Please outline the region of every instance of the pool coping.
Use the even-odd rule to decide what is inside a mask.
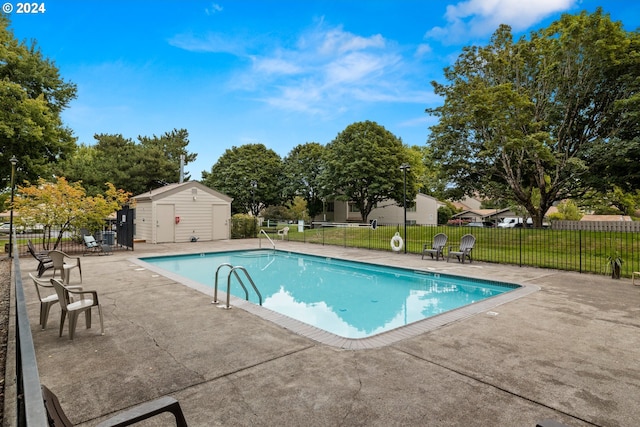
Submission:
[[[501,305],[529,295],[540,290],[539,286],[531,284],[494,281],[489,279],[485,279],[446,273],[436,273],[431,270],[415,268],[397,267],[408,270],[413,270],[432,275],[439,274],[446,276],[468,278],[493,284],[514,285],[513,290],[467,305],[368,337],[360,338],[348,338],[340,336],[232,295],[227,295],[224,291],[218,290],[218,300],[215,304],[222,308],[226,306],[227,297],[231,308],[239,308],[293,332],[323,344],[342,349],[351,350],[358,350],[378,348],[388,346],[402,340],[435,330],[449,324],[467,319],[486,312],[490,315],[496,315],[490,311]],[[159,275],[170,279],[200,292],[213,298],[212,288],[200,283],[163,269],[138,258],[129,258],[129,261]],[[359,260],[353,262],[384,266],[384,264],[373,262],[364,262]],[[144,255],[149,258],[155,255]],[[158,256],[167,256],[166,253]]]

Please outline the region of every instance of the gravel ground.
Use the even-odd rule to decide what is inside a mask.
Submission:
[[[4,405],[4,396],[5,374],[6,355],[8,336],[10,305],[10,291],[11,287],[10,270],[10,261],[7,259],[1,259],[0,262],[0,425],[3,425]]]

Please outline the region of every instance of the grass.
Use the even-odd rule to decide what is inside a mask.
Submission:
[[[623,277],[631,277],[632,271],[637,271],[640,264],[640,235],[628,232],[563,230],[518,228],[510,229],[460,227],[440,226],[436,227],[416,226],[407,226],[405,240],[403,226],[378,226],[375,231],[368,227],[322,227],[298,232],[296,226],[291,226],[288,235],[288,240],[308,243],[391,251],[390,240],[397,231],[404,240],[407,253],[420,254],[425,243],[430,245],[436,233],[445,233],[448,237],[447,246],[458,249],[461,237],[465,234],[472,234],[477,238],[472,258],[485,262],[502,263],[601,274],[606,274],[608,270],[607,258],[617,252],[623,258],[622,273]]]

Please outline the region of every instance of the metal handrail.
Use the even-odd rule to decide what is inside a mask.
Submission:
[[[265,231],[264,229],[261,229],[260,232],[261,233],[265,235],[267,239],[271,242],[274,251],[276,248],[275,244],[273,241]],[[261,248],[261,238],[259,238],[259,248]]]
[[[247,270],[241,266],[234,266],[228,263],[223,263],[216,268],[214,288],[214,297],[213,304],[218,304],[219,302],[217,297],[218,291],[218,284],[219,272],[221,268],[226,266],[231,268],[227,277],[227,288],[226,309],[230,308],[230,297],[231,275],[234,275],[245,292],[245,298],[248,302],[249,298],[248,291],[241,278],[237,272],[238,270],[243,272],[259,298],[259,304],[262,306],[263,301],[262,296]]]
[[[218,289],[218,278],[220,269],[226,266],[231,268],[229,269],[233,269],[233,265],[229,263],[222,263],[217,267],[215,275],[214,290],[214,294],[212,304],[218,304],[219,302],[217,297]],[[245,291],[246,293],[246,288]]]
[[[230,289],[231,273],[234,273],[239,282],[242,284],[242,282],[238,274],[237,275],[237,270],[244,272],[246,277],[249,281],[257,295],[259,299],[259,305],[262,306],[262,296],[258,290],[254,282],[248,272],[244,267],[240,266],[236,266],[230,271],[227,282],[227,308],[229,308]],[[245,288],[246,299],[248,302],[248,294],[246,293],[246,289],[243,284],[243,288]]]

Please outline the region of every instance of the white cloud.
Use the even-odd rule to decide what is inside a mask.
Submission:
[[[379,33],[369,38],[354,35],[343,31],[342,28],[337,28],[320,35],[323,39],[321,44],[318,49],[318,53],[325,55],[336,54],[343,54],[351,52],[364,50],[370,48],[385,48],[385,39]]]
[[[437,39],[450,43],[463,42],[473,38],[486,36],[494,32],[500,24],[510,25],[515,32],[526,30],[552,14],[568,10],[576,4],[579,0],[537,0],[533,1],[521,0],[469,0],[447,6],[445,17],[447,21],[447,25],[443,27],[434,27],[426,33],[426,37]]]
[[[243,55],[245,47],[243,42],[232,39],[222,34],[210,33],[203,37],[196,36],[192,34],[189,33],[185,34],[179,34],[168,40],[169,44],[175,47],[189,51],[196,52],[227,53],[235,55]]]
[[[212,15],[223,11],[223,7],[221,5],[214,3],[213,2],[210,6],[210,7],[205,8],[205,13],[208,15]]]
[[[401,47],[379,34],[364,36],[351,33],[340,27],[327,28],[322,22],[297,37],[290,46],[265,45],[264,40],[258,44],[259,36],[249,40],[231,39],[219,34],[210,34],[201,39],[192,35],[179,35],[170,40],[171,45],[195,52],[227,52],[249,61],[240,64],[251,64],[249,68],[234,69],[230,75],[227,89],[244,92],[254,99],[281,110],[331,115],[351,106],[356,102],[408,102],[425,103],[424,87],[414,88],[405,77],[406,71],[411,68],[405,61]],[[421,52],[427,52],[426,44]]]
[[[383,74],[400,59],[391,55],[381,55],[369,54],[361,52],[354,52],[343,56],[336,57],[325,65],[324,80],[332,85],[344,83],[351,83],[357,85],[380,74]]]
[[[326,29],[321,25],[301,35],[293,47],[285,51],[278,51],[270,61],[267,54],[261,58],[268,66],[254,65],[254,70],[273,70],[272,76],[263,74],[258,77],[264,81],[260,84],[268,93],[260,99],[272,106],[291,111],[302,111],[315,114],[334,114],[352,106],[356,101],[365,102],[406,102],[408,97],[400,92],[410,85],[402,80],[402,58],[396,46],[379,34],[366,37],[344,31],[341,27]],[[257,81],[245,75],[243,81]],[[292,71],[285,74],[281,70]]]
[[[279,58],[264,58],[256,56],[250,56],[254,64],[253,71],[260,73],[265,73],[269,75],[275,75],[279,74],[286,75],[298,74],[302,71],[300,66],[285,59]]]
[[[425,56],[429,54],[433,51],[430,45],[426,44],[423,43],[418,46],[415,53],[415,56],[419,58]]]

